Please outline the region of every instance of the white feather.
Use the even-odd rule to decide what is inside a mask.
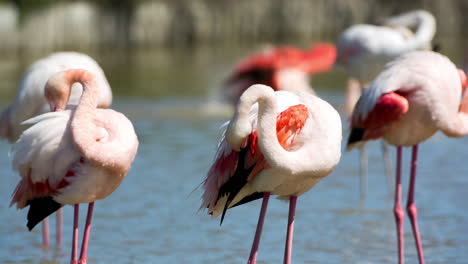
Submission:
[[[66,173],[68,167],[74,162],[79,159],[80,154],[72,142],[70,130],[67,128],[71,113],[70,109],[65,111],[47,113],[34,117],[22,123],[25,125],[30,125],[30,127],[24,131],[17,142],[12,146],[13,162],[13,168],[18,171],[22,178],[30,176],[32,183],[49,181],[50,186],[56,186],[63,178]]]

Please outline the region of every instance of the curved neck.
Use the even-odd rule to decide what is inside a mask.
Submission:
[[[105,155],[100,155],[102,148],[96,140],[98,131],[94,121],[96,115],[98,99],[98,95],[97,84],[94,75],[85,70],[71,70],[64,72],[64,77],[70,90],[73,83],[77,82],[82,83],[83,91],[75,111],[74,111],[71,122],[71,130],[75,145],[76,145],[84,158],[103,164],[109,164],[110,161],[106,160],[102,160]]]
[[[449,123],[448,127],[445,127],[442,129],[444,133],[448,136],[453,137],[462,137],[468,135],[468,96],[467,92],[468,90],[463,87],[462,92],[464,88],[464,92],[462,94],[462,99],[460,103],[459,111],[451,122]],[[464,85],[466,81],[462,79],[462,85]]]
[[[435,19],[429,12],[422,10],[419,10],[407,13],[386,20],[384,24],[388,26],[395,26],[416,27],[416,30],[414,36],[408,40],[406,47],[408,51],[417,49],[421,49],[430,48],[430,43],[435,35],[436,27],[436,23]]]
[[[294,171],[294,165],[297,160],[295,153],[286,151],[279,143],[276,130],[277,116],[277,101],[275,93],[270,87],[263,85],[254,85],[247,89],[241,97],[239,103],[236,113],[233,119],[230,123],[226,135],[226,139],[233,148],[238,150],[243,144],[248,135],[252,132],[252,124],[250,118],[250,110],[255,103],[258,103],[258,119],[257,128],[259,145],[262,151],[264,156],[270,165],[278,169],[289,171]]]

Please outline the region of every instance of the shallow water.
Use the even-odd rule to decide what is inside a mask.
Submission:
[[[125,64],[105,61],[112,86],[117,90],[117,97],[113,107],[127,115],[133,122],[140,141],[139,152],[131,170],[122,184],[110,197],[96,203],[88,255],[88,263],[245,263],[249,253],[260,207],[259,200],[228,211],[223,225],[219,226],[219,219],[212,219],[203,211],[199,211],[201,191],[199,187],[212,161],[220,131],[219,127],[228,115],[229,109],[215,104],[213,112],[205,106],[215,92],[221,76],[229,69],[235,56],[228,53],[222,60],[217,54],[192,60],[177,57],[182,61],[157,64],[138,64],[128,71],[130,76],[118,76]],[[293,263],[397,263],[396,239],[391,200],[385,179],[379,143],[373,141],[370,145],[369,190],[367,204],[361,208],[359,200],[358,152],[343,153],[342,160],[333,173],[323,180],[313,189],[298,199],[294,240]],[[427,263],[467,263],[468,255],[468,168],[465,164],[468,138],[450,139],[441,134],[437,134],[421,146],[416,195],[421,233]],[[0,165],[2,169],[0,194],[0,263],[68,263],[70,255],[72,214],[72,206],[65,207],[64,243],[60,249],[52,247],[47,251],[41,249],[40,227],[29,233],[26,228],[26,211],[8,207],[10,196],[19,178],[11,169],[7,142],[0,142]],[[287,203],[272,198],[269,205],[257,263],[281,263],[283,256],[287,217]],[[343,101],[338,82],[344,79],[342,75],[324,75],[315,86],[320,96],[337,106]],[[417,258],[408,220],[405,220],[406,263],[417,263]],[[2,73],[13,72],[2,85],[4,95],[12,97],[5,85],[16,81],[19,69],[4,67]],[[404,191],[408,185],[409,149],[404,151]],[[80,214],[83,224],[87,207],[83,204]],[[175,65],[181,66],[177,77],[170,69]],[[154,76],[150,73],[161,68],[165,74]],[[147,54],[149,60],[158,61],[158,54],[153,57]]]

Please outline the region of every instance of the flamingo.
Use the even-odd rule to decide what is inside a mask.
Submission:
[[[0,138],[6,138],[11,142],[15,142],[24,130],[25,126],[21,125],[22,122],[35,116],[49,111],[49,106],[44,96],[44,88],[47,81],[53,74],[65,70],[75,68],[81,68],[92,72],[96,77],[99,84],[99,95],[98,106],[102,108],[106,108],[110,106],[112,101],[112,92],[102,69],[92,58],[84,54],[73,52],[58,52],[50,55],[37,61],[29,67],[23,76],[17,90],[17,94],[12,104],[5,109],[0,115]],[[56,244],[60,246],[62,238],[62,220],[63,214],[61,209],[57,211],[56,228]],[[76,83],[73,87],[69,103],[76,105],[82,90],[81,84]],[[48,219],[43,220],[43,244],[46,248],[49,244],[49,231]],[[59,109],[50,109],[54,111]]]
[[[342,32],[339,37],[337,43],[337,58],[335,66],[344,69],[350,77],[346,88],[345,111],[349,117],[360,95],[369,82],[374,79],[379,72],[384,68],[385,64],[402,54],[416,50],[431,50],[431,42],[435,34],[436,28],[436,24],[435,19],[432,14],[424,10],[416,10],[386,19],[381,26],[362,24],[354,25]],[[361,191],[361,201],[365,201],[367,194],[367,149],[362,146],[360,157]],[[389,147],[383,143],[383,153],[385,162],[387,181],[389,181],[391,174],[391,161]],[[415,28],[415,32],[410,31],[410,27]]]
[[[203,184],[204,191],[201,208],[208,208],[208,212],[214,217],[221,215],[221,224],[227,209],[263,197],[257,228],[248,263],[255,264],[268,201],[271,194],[289,198],[290,203],[286,244],[285,248],[284,263],[289,264],[291,259],[294,218],[297,197],[309,190],[322,178],[328,175],[338,163],[341,155],[341,120],[336,110],[326,102],[308,92],[273,91],[272,87],[256,84],[247,89],[240,98],[234,117],[227,123],[227,127],[219,144],[214,163],[211,167]]]
[[[99,87],[99,95],[98,106],[101,108],[107,108],[111,105],[112,99],[112,92],[107,80],[103,71],[96,61],[87,55],[75,52],[57,52],[50,55],[37,61],[30,66],[22,77],[19,85],[17,89],[17,93],[12,104],[5,109],[0,116],[0,138],[6,138],[11,142],[15,142],[26,127],[21,125],[22,122],[35,116],[49,111],[49,106],[44,96],[44,88],[47,81],[53,74],[66,70],[77,68],[85,69],[93,73],[96,77]],[[76,105],[81,94],[82,87],[77,82],[73,87],[69,103]]]
[[[296,91],[307,91],[313,93],[313,89],[309,86],[308,76],[319,72],[330,70],[336,58],[336,50],[334,45],[326,43],[319,43],[314,45],[306,51],[290,46],[271,48],[252,55],[239,62],[234,71],[225,81],[224,95],[229,102],[235,105],[243,92],[249,87],[254,84],[263,84],[272,87],[275,91],[279,90]]]
[[[11,205],[16,204],[19,209],[29,206],[27,227],[30,230],[46,217],[66,204],[74,205],[74,217],[73,240],[71,263],[85,264],[86,260],[91,220],[95,201],[107,197],[118,187],[130,168],[136,154],[138,146],[138,141],[131,122],[121,113],[108,109],[97,109],[99,85],[97,77],[89,71],[81,69],[75,69],[57,73],[50,77],[45,88],[45,95],[51,109],[65,109],[73,84],[78,82],[83,86],[83,91],[77,106],[62,111],[46,113],[35,117],[24,122],[29,128],[23,132],[18,141],[12,146],[13,160],[13,166],[18,172],[22,178],[14,191]],[[84,235],[79,262],[77,262],[78,224],[79,203],[89,203]]]
[[[429,138],[439,130],[450,137],[460,137],[468,134],[468,99],[465,95],[461,101],[464,90],[468,84],[465,73],[457,68],[446,56],[430,51],[415,51],[401,56],[386,67],[362,94],[353,112],[351,123],[351,132],[347,145],[348,150],[358,147],[368,140],[383,139],[390,144],[397,147],[397,161],[395,195],[394,211],[397,229],[399,264],[404,263],[403,240],[403,222],[404,212],[401,206],[401,158],[403,146],[412,146],[412,154],[410,180],[406,209],[411,222],[418,255],[419,263],[424,264],[424,259],[417,219],[417,209],[415,203],[415,187],[418,144]]]

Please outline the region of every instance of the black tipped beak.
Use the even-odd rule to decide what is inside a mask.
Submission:
[[[347,146],[346,147],[348,151],[352,149],[352,145],[359,142],[360,141],[362,141],[365,131],[363,128],[354,128],[352,129],[347,142]]]

